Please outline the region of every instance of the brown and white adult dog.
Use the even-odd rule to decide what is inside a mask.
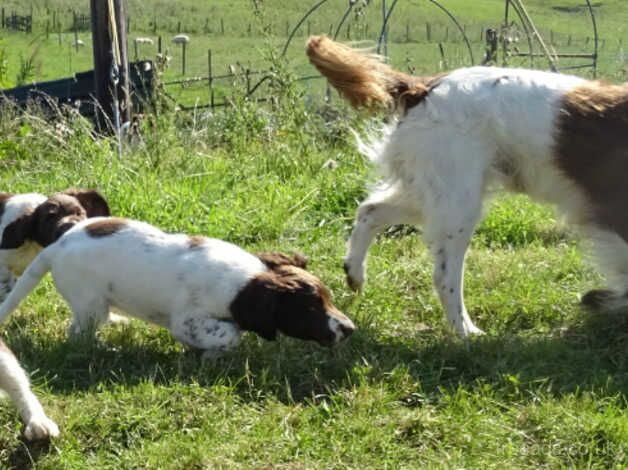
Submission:
[[[89,217],[110,215],[108,203],[97,191],[89,189],[70,189],[47,197],[37,193],[19,194],[0,193],[0,302],[7,296],[16,280],[41,249],[52,243],[66,231],[78,222]]]
[[[488,188],[497,182],[506,188],[555,205],[592,240],[598,261],[610,284],[610,289],[589,291],[582,298],[582,304],[595,309],[614,310],[628,306],[628,84],[613,85],[572,76],[531,70],[484,67],[463,68],[436,77],[414,77],[393,69],[379,60],[322,36],[309,37],[306,51],[311,62],[354,107],[395,109],[398,119],[384,127],[381,138],[360,145],[362,150],[378,164],[383,174],[382,181],[359,207],[345,262],[348,284],[355,289],[361,289],[365,280],[365,258],[368,247],[376,233],[389,224],[422,223],[425,240],[435,259],[433,281],[449,321],[461,336],[481,332],[470,319],[463,301],[463,263],[473,231],[480,218],[483,200]]]
[[[220,240],[180,234],[167,234],[146,223],[118,218],[93,218],[79,223],[66,232],[58,241],[41,251],[18,280],[14,288],[0,307],[0,322],[6,318],[47,272],[51,271],[57,289],[70,305],[74,315],[70,334],[89,332],[106,320],[110,308],[119,309],[125,314],[165,327],[182,343],[205,351],[205,357],[216,356],[239,345],[242,330],[252,331],[269,340],[275,339],[278,333],[331,346],[350,336],[354,329],[353,323],[334,306],[329,292],[319,279],[305,270],[306,261],[303,257],[274,253],[252,254],[232,244]]]
[[[51,438],[59,435],[59,430],[57,426],[51,419],[47,417],[40,403],[31,390],[28,378],[25,372],[21,367],[13,354],[0,338],[0,389],[7,393],[18,409],[25,424],[24,435],[28,440],[34,440]]]

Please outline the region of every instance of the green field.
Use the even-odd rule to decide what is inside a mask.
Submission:
[[[234,70],[268,71],[265,48],[268,41],[281,50],[286,44],[288,35],[316,2],[307,3],[272,0],[261,1],[261,13],[255,14],[252,0],[201,2],[182,0],[175,2],[130,0],[128,4],[129,18],[129,58],[156,59],[158,37],[162,37],[162,51],[172,59],[162,78],[166,82],[209,75],[208,50],[212,55],[212,75],[223,76]],[[21,64],[30,60],[32,66],[25,82],[65,77],[92,67],[91,34],[88,30],[77,30],[76,35],[85,45],[77,50],[74,45],[73,15],[88,15],[88,2],[77,4],[68,0],[53,0],[25,3],[19,0],[3,2],[6,16],[14,12],[33,15],[33,35],[5,30],[0,48],[4,46],[7,70],[3,81],[9,87],[25,80],[19,79]],[[444,13],[427,0],[401,0],[390,17],[387,52],[393,64],[405,69],[410,68],[417,73],[427,73],[472,64],[471,59],[460,33]],[[312,14],[296,31],[286,53],[291,70],[299,77],[313,75],[302,52],[306,34],[335,33],[343,40],[374,42],[378,39],[382,25],[381,0],[371,2],[359,16],[351,12],[340,28],[340,21],[348,6],[347,0],[330,0]],[[593,53],[593,32],[591,22],[581,0],[554,1],[528,0],[526,4],[531,17],[547,43],[558,53]],[[599,33],[599,75],[616,80],[626,79],[624,44],[628,39],[628,14],[621,0],[611,0],[600,3],[593,2]],[[480,63],[486,48],[482,33],[488,28],[500,28],[504,15],[504,0],[447,0],[442,2],[456,17],[464,29],[471,44],[474,63]],[[204,82],[166,87],[173,98],[184,105],[205,104],[209,101],[208,83]],[[191,39],[186,55],[186,67],[183,75],[181,47],[171,43],[171,39],[179,31],[188,34]],[[229,94],[233,78],[219,78],[214,82],[216,101]],[[546,67],[546,59],[510,58],[506,60],[509,65]],[[512,8],[509,18],[516,21],[513,31],[521,32],[517,48],[521,53],[529,50],[527,40]],[[586,59],[560,59],[559,66],[565,68],[592,62]],[[136,37],[150,37],[155,43],[134,45]],[[322,89],[321,81],[306,82],[315,91]],[[592,76],[592,69],[575,69],[576,73]],[[250,78],[253,86],[264,74]],[[539,52],[539,45],[533,41],[533,52]],[[270,37],[265,42],[261,30],[266,31]],[[258,95],[266,93],[266,87],[260,87]]]
[[[342,258],[356,207],[376,177],[355,148],[349,128],[362,129],[366,122],[337,101],[326,106],[295,78],[313,72],[303,57],[304,31],[290,48],[286,62],[272,57],[272,47],[285,44],[285,23],[294,24],[311,3],[264,1],[260,15],[253,15],[253,2],[129,1],[132,37],[152,34],[152,22],[158,17],[158,34],[168,38],[177,32],[179,20],[192,37],[188,77],[205,73],[208,47],[214,52],[216,73],[237,62],[253,69],[274,70],[278,77],[272,107],[242,99],[242,87],[221,85],[236,103],[225,113],[184,113],[165,109],[143,121],[141,136],[127,145],[119,159],[114,140],[93,138],[88,123],[71,113],[50,122],[34,110],[18,115],[5,106],[0,114],[0,191],[49,193],[71,186],[96,186],[107,196],[114,214],[147,221],[166,230],[224,238],[252,250],[300,251],[311,258],[310,269],[330,286],[337,306],[355,321],[358,329],[348,342],[333,350],[285,338],[270,343],[248,334],[238,352],[208,364],[176,342],[168,332],[138,321],[103,327],[95,341],[69,341],[65,333],[71,313],[48,277],[0,330],[3,337],[30,373],[36,394],[61,428],[62,436],[48,444],[28,444],[20,438],[22,426],[12,405],[0,401],[0,468],[84,469],[161,468],[357,469],[404,468],[628,468],[628,316],[592,316],[579,309],[579,294],[604,283],[586,262],[577,237],[557,221],[551,209],[519,196],[497,196],[473,242],[466,267],[466,302],[471,316],[487,335],[466,345],[449,330],[431,283],[432,261],[416,230],[397,226],[382,234],[370,250],[368,283],[362,295],[353,295],[345,285]],[[56,32],[45,39],[45,20],[58,10],[70,19],[74,1],[33,2],[35,34],[3,33],[7,81],[15,83],[21,59],[34,56],[36,80],[58,78],[92,66],[88,32],[79,35],[88,45],[77,52],[69,48],[74,36],[66,23],[60,48]],[[401,1],[390,34],[389,55],[399,68],[410,62],[420,71],[435,71],[442,65],[437,42],[444,44],[449,68],[467,63],[449,22],[427,1]],[[604,44],[598,74],[616,81],[624,77],[622,39],[628,35],[628,3],[610,0],[596,8]],[[590,34],[584,15],[558,13],[539,0],[525,2],[537,24],[560,40],[583,45]],[[503,14],[503,1],[444,1],[475,35],[474,53],[481,55],[480,28],[498,24]],[[311,32],[326,31],[348,2],[332,1],[310,24]],[[382,3],[376,1],[352,24],[375,30]],[[207,88],[168,91],[187,103],[207,102]],[[425,42],[425,20],[432,21],[433,35],[449,33],[449,40]],[[175,50],[165,80],[180,77]],[[416,15],[415,36],[406,41],[406,21]],[[4,3],[7,11],[30,11],[17,0]],[[274,33],[266,37],[256,32],[271,23]],[[584,2],[564,0],[552,4],[574,6]],[[153,57],[155,50],[142,50],[142,57]],[[202,32],[208,17],[213,31]]]

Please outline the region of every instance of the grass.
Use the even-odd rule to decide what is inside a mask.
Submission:
[[[150,222],[165,229],[224,238],[252,250],[271,249],[303,252],[311,257],[311,269],[329,285],[337,304],[359,327],[349,342],[332,351],[286,338],[270,343],[248,334],[239,351],[214,363],[205,363],[177,343],[167,332],[138,321],[102,328],[96,341],[70,342],[65,335],[70,312],[47,278],[2,328],[2,334],[31,375],[35,391],[52,417],[60,424],[63,436],[49,444],[28,444],[20,438],[22,426],[14,409],[0,401],[0,468],[281,468],[627,468],[628,317],[589,316],[578,308],[578,294],[603,283],[582,257],[576,236],[556,222],[552,210],[520,196],[498,196],[474,239],[466,270],[466,301],[471,316],[488,334],[466,345],[451,334],[431,285],[432,262],[416,229],[396,226],[380,236],[370,250],[368,283],[363,295],[352,295],[345,286],[341,262],[356,207],[373,179],[370,168],[354,149],[348,127],[361,128],[360,118],[342,108],[320,109],[289,84],[272,112],[241,99],[229,113],[208,115],[164,112],[144,123],[141,140],[128,146],[120,160],[110,139],[94,140],[86,123],[70,113],[61,126],[41,119],[36,112],[18,116],[3,108],[0,120],[0,186],[4,191],[49,193],[69,186],[97,186],[107,197],[114,213]],[[625,11],[611,1],[603,3],[621,18]],[[480,22],[486,11],[480,7],[469,16]],[[180,1],[182,14],[197,3]],[[338,164],[332,169],[324,164],[331,158]]]
[[[242,0],[198,3],[187,0],[179,0],[175,3],[152,0],[150,9],[141,1],[129,1],[128,9],[130,14],[129,57],[135,58],[134,38],[147,35],[155,40],[155,45],[138,45],[138,58],[154,59],[157,51],[157,36],[163,37],[163,50],[173,59],[163,77],[166,82],[182,78],[182,50],[169,42],[179,28],[190,35],[185,77],[208,76],[208,50],[212,51],[212,75],[226,75],[236,66],[243,69],[266,70],[267,61],[260,29],[270,27],[276,48],[283,49],[288,34],[314,3],[284,2],[277,0],[265,0],[260,14],[255,15],[252,0]],[[7,60],[7,85],[15,85],[20,74],[20,65],[32,58],[32,75],[28,80],[40,81],[68,76],[92,68],[91,34],[85,30],[77,35],[87,45],[77,50],[73,47],[72,12],[89,14],[89,4],[77,5],[67,0],[32,1],[35,22],[33,34],[1,32]],[[467,50],[452,22],[429,1],[398,2],[390,21],[388,53],[393,64],[404,69],[411,67],[417,73],[428,73],[472,64]],[[547,43],[554,38],[556,51],[576,53],[593,52],[593,36],[590,19],[584,12],[567,13],[554,10],[554,6],[579,7],[581,0],[554,2],[527,0],[525,4]],[[628,40],[628,16],[621,0],[607,0],[595,9],[601,38],[599,56],[598,74],[608,79],[626,80],[624,42]],[[470,3],[463,0],[447,0],[444,4],[461,21],[471,42],[475,63],[480,63],[486,47],[481,32],[487,28],[499,28],[504,16],[504,0],[486,0]],[[313,34],[334,32],[347,6],[347,1],[331,0],[315,12],[299,30],[287,50],[290,66],[297,76],[309,76],[313,73],[303,53],[303,44],[308,31]],[[372,2],[362,15],[350,15],[339,35],[343,40],[376,40],[381,28],[381,0]],[[209,101],[208,82],[167,86],[168,92],[184,105],[205,104]],[[229,95],[233,79],[225,78],[214,81],[216,100]],[[509,65],[547,67],[544,59],[509,58]],[[7,13],[15,11],[28,15],[31,6],[16,0],[8,0],[5,5]],[[565,67],[586,63],[586,59],[562,59],[558,66]],[[51,29],[53,14],[62,24],[60,33]],[[306,84],[318,92],[322,87],[322,81],[313,81]],[[431,41],[427,41],[426,22],[431,24]],[[591,77],[591,69],[582,69],[575,71]],[[523,37],[518,49],[528,51]],[[439,43],[444,50],[445,58],[440,55]],[[260,87],[260,95],[267,92],[267,88]],[[260,77],[254,76],[251,81],[254,85]],[[224,33],[219,25],[222,19]]]

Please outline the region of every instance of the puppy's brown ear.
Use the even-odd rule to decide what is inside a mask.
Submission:
[[[0,249],[16,249],[23,245],[27,239],[32,239],[35,219],[34,212],[31,212],[20,217],[6,226],[2,234],[2,239],[0,243]]]
[[[253,331],[262,337],[267,340],[275,340],[277,335],[276,314],[278,298],[278,293],[276,289],[270,273],[262,273],[253,278],[237,295],[230,305],[230,310],[235,321],[242,330]]]
[[[271,270],[275,269],[283,265],[292,265],[302,269],[306,269],[309,259],[305,256],[297,253],[290,255],[280,252],[260,252],[255,255]]]
[[[107,217],[111,215],[109,207],[104,197],[100,193],[95,190],[89,189],[77,189],[71,188],[62,193],[76,198],[86,211],[88,217],[94,217],[103,216]]]

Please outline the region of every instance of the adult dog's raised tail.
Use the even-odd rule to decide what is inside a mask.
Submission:
[[[325,36],[310,36],[307,42],[306,51],[310,61],[349,102],[353,107],[371,109],[386,108],[390,109],[399,107],[401,112],[421,101],[429,91],[434,82],[435,77],[417,77],[398,71],[383,63],[378,55],[368,54],[332,40]]]

